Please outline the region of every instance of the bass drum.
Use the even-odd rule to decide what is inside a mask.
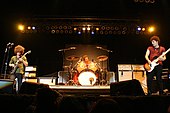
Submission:
[[[93,71],[89,70],[88,71],[86,70],[84,71],[83,71],[79,74],[78,79],[79,83],[83,86],[91,86],[95,84],[96,82],[97,77],[96,76]]]

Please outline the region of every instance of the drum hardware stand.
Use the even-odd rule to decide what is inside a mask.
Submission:
[[[68,67],[69,78],[69,82],[68,80],[67,85],[76,85],[73,80],[73,66],[72,68],[73,60],[70,64],[69,68],[70,67],[69,69]]]
[[[102,69],[101,67],[102,71],[100,73],[102,72],[102,79],[99,84],[102,83],[103,86],[104,84],[104,82],[106,86],[108,81],[106,79],[105,81],[106,77],[105,78],[104,80],[103,75],[103,61],[107,60],[109,58],[107,56],[103,55],[104,56],[100,56],[96,57],[100,60],[98,61],[102,61]],[[101,50],[105,51],[109,53],[112,53],[114,51],[109,50],[99,46],[95,47]]]
[[[101,67],[100,72],[101,76],[99,81],[100,83],[99,84],[103,85],[101,86],[105,85],[106,81],[104,77],[105,73],[103,67],[103,60],[102,62],[102,69]]]
[[[69,81],[66,83],[70,85],[71,84],[73,84],[73,79],[72,81],[73,76],[72,78],[72,73],[70,71],[70,67],[72,71],[72,66],[73,62],[74,59],[71,58],[76,58],[74,57],[68,57],[70,58],[72,59],[68,59],[66,60],[73,61],[69,64],[71,64],[68,68],[69,77]],[[64,53],[62,54],[63,56],[63,64],[64,66],[65,55],[65,51],[72,50],[76,49],[76,47],[71,47],[64,49],[60,49],[57,51]]]

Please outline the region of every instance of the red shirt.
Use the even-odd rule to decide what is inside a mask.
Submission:
[[[153,46],[149,46],[148,49],[150,52],[149,59],[152,61],[157,58],[161,55],[162,55],[163,52],[165,52],[165,48],[161,46],[158,48],[154,48]],[[162,65],[162,61],[158,61],[158,63]]]

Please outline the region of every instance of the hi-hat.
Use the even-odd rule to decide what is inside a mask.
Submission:
[[[97,59],[100,61],[104,61],[108,59],[108,56],[104,55],[100,55],[102,56],[98,56]]]
[[[74,61],[79,59],[79,57],[72,55],[73,56],[69,56],[65,59],[69,61]]]

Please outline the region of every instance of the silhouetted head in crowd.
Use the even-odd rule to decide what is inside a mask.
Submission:
[[[92,107],[89,113],[122,113],[122,111],[119,105],[119,103],[118,103],[114,100],[110,98],[103,98],[96,101],[96,102]]]
[[[58,106],[60,102],[62,99],[62,95],[58,92],[50,88],[46,87],[45,88],[41,88],[37,90],[36,97],[36,113],[57,113],[58,111]]]
[[[63,98],[59,106],[59,113],[87,113],[84,105],[80,102],[78,98],[74,97],[76,98],[72,97],[63,97]]]

